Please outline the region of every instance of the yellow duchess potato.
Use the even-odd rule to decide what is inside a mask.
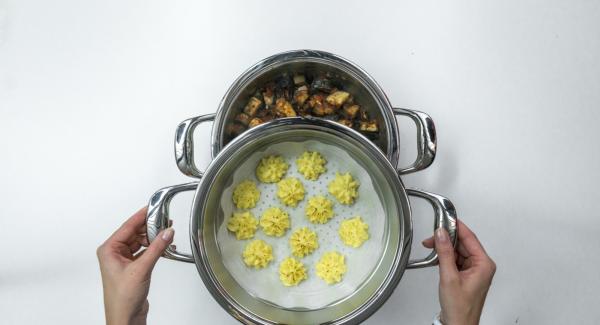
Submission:
[[[253,267],[256,269],[265,268],[273,259],[272,246],[268,244],[262,240],[259,239],[251,241],[249,244],[247,244],[243,253],[243,260],[245,264],[249,267]]]
[[[335,179],[329,183],[328,188],[329,193],[335,197],[340,203],[344,204],[349,205],[353,204],[355,200],[358,196],[358,191],[359,183],[355,180],[353,178],[350,173],[341,174],[337,172]]]
[[[260,196],[260,192],[256,185],[256,183],[250,180],[245,180],[238,184],[234,189],[232,198],[234,203],[238,209],[247,209],[254,208],[259,200]]]
[[[323,157],[319,152],[305,151],[296,161],[297,166],[299,171],[306,179],[311,180],[317,180],[320,175],[326,171],[325,165],[327,161]]]
[[[356,217],[349,219],[343,221],[340,225],[338,232],[343,242],[348,246],[356,248],[360,247],[365,241],[369,239],[368,229],[369,227],[367,223],[363,222],[360,216],[356,216]]]
[[[227,224],[227,229],[230,231],[235,233],[238,240],[249,239],[253,237],[257,229],[258,223],[257,219],[249,212],[247,211],[245,212],[233,213],[232,217]]]
[[[307,272],[305,267],[303,263],[299,261],[292,257],[288,257],[281,262],[279,269],[279,274],[281,282],[286,286],[295,286],[299,284],[303,280],[307,279]]]
[[[313,231],[306,227],[303,227],[293,232],[289,239],[289,242],[293,255],[301,258],[312,253],[312,252],[318,248],[318,240],[316,232]]]
[[[328,284],[332,284],[340,282],[347,269],[344,256],[334,251],[332,251],[324,254],[316,265],[316,274]]]
[[[296,178],[290,177],[282,180],[277,183],[277,189],[278,187],[277,195],[281,202],[286,205],[294,207],[297,206],[298,202],[304,199],[305,192],[303,184]]]
[[[274,183],[279,182],[288,170],[289,166],[281,156],[272,155],[262,158],[259,164],[256,169],[256,175],[259,180],[264,183]]]
[[[279,208],[275,207],[271,207],[264,212],[260,220],[260,225],[266,234],[272,236],[280,237],[285,234],[286,230],[290,228],[290,221],[288,213]]]
[[[310,198],[305,208],[305,214],[309,221],[313,223],[319,224],[323,224],[328,222],[332,218],[334,214],[333,209],[333,204],[330,200],[323,196],[315,196]]]

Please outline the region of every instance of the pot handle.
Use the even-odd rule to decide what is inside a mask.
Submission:
[[[417,127],[417,147],[418,151],[416,160],[409,166],[405,168],[398,168],[398,173],[401,175],[419,171],[428,167],[433,163],[436,154],[437,144],[435,125],[432,119],[428,114],[418,111],[400,108],[393,108],[394,115],[408,116],[413,120]]]
[[[169,216],[168,214],[170,201],[178,193],[186,191],[195,191],[198,185],[197,181],[183,184],[166,187],[159,190],[153,194],[149,202],[146,220],[147,232],[147,237],[149,242],[152,242],[156,237],[160,231],[168,227],[169,221]],[[176,251],[171,245],[164,252],[163,257],[174,260],[191,263],[194,263],[194,259],[192,255]]]
[[[434,219],[434,231],[443,226],[448,232],[453,245],[456,246],[457,238],[457,215],[455,207],[450,200],[440,195],[419,190],[413,189],[407,189],[407,193],[409,196],[413,196],[425,199],[427,201],[433,206],[435,214]],[[427,267],[437,265],[438,261],[437,253],[433,250],[428,256],[422,259],[414,260],[410,260],[408,263],[407,268],[411,269]]]
[[[198,125],[205,122],[214,121],[215,117],[215,114],[207,114],[204,115],[188,119],[180,123],[177,128],[175,138],[175,157],[178,168],[184,174],[191,177],[202,178],[203,172],[199,171],[194,162],[193,143],[193,132]]]

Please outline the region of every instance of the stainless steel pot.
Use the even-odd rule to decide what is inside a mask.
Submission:
[[[445,227],[456,242],[456,211],[451,202],[442,196],[413,189],[405,189],[396,169],[378,147],[356,131],[331,121],[311,118],[286,118],[272,121],[247,131],[230,142],[212,161],[198,182],[166,187],[156,192],[150,200],[147,221],[149,241],[153,240],[169,223],[168,207],[172,196],[183,191],[195,191],[190,218],[190,231],[192,255],[181,253],[169,248],[164,256],[172,259],[194,263],[207,288],[217,302],[234,317],[244,323],[273,324],[354,324],[363,321],[379,308],[390,296],[407,268],[416,268],[434,265],[438,260],[435,252],[422,259],[409,261],[413,231],[409,196],[424,198],[434,207],[434,228]],[[276,143],[313,140],[335,146],[345,151],[368,171],[384,208],[386,219],[384,248],[370,277],[351,295],[328,306],[316,310],[283,308],[254,297],[239,285],[224,266],[216,236],[217,230],[226,218],[220,207],[220,199],[224,189],[232,183],[231,176],[240,163],[256,152]]]
[[[436,135],[433,120],[423,112],[399,108],[393,108],[382,89],[369,74],[355,64],[337,55],[321,51],[307,50],[297,50],[274,55],[259,62],[242,74],[231,86],[222,99],[216,114],[208,114],[183,121],[178,127],[175,152],[177,164],[183,174],[194,177],[199,177],[203,174],[194,164],[193,152],[191,148],[193,144],[192,135],[196,126],[202,123],[213,121],[211,151],[213,159],[231,140],[225,133],[226,125],[231,122],[253,93],[268,81],[271,81],[285,72],[298,73],[308,73],[315,72],[332,74],[344,83],[346,90],[354,94],[363,107],[367,108],[370,116],[376,119],[380,126],[380,137],[374,141],[385,154],[394,167],[398,165],[400,140],[396,116],[408,116],[415,122],[417,127],[417,159],[408,167],[397,167],[397,171],[402,174],[418,171],[428,167],[434,161],[436,150]]]

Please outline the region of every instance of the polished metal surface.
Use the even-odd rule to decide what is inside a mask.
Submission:
[[[196,127],[201,123],[214,121],[215,114],[208,114],[188,119],[180,123],[176,130],[175,141],[175,160],[180,171],[184,174],[191,177],[202,177],[202,172],[198,170],[194,161],[193,138],[193,133]]]
[[[279,324],[293,323],[298,324],[357,324],[371,315],[387,300],[400,280],[404,271],[409,265],[410,246],[412,241],[412,222],[408,195],[395,168],[379,148],[358,132],[334,122],[315,118],[286,118],[275,120],[252,129],[231,141],[212,161],[198,184],[190,217],[190,233],[192,244],[193,260],[208,290],[224,309],[242,323]],[[216,238],[216,231],[225,219],[219,204],[223,190],[231,183],[231,176],[241,161],[258,150],[262,150],[276,143],[286,141],[305,141],[309,139],[315,140],[339,147],[347,152],[369,172],[383,205],[387,219],[384,249],[372,274],[356,292],[342,300],[320,309],[286,309],[258,299],[247,292],[233,279],[223,264]],[[193,190],[196,184],[192,183],[163,189],[157,192],[151,201],[152,208],[148,215],[155,235],[168,221],[168,202],[174,194],[184,190]],[[436,224],[446,227],[451,234],[455,233],[456,214],[452,205],[445,199],[430,193],[411,191],[410,194],[428,199],[434,207]],[[435,264],[437,255],[430,255],[425,259],[413,262],[409,267],[422,267]],[[444,211],[451,207],[453,211]],[[190,130],[189,126],[183,129]]]
[[[433,162],[435,158],[437,147],[437,139],[435,126],[430,116],[423,112],[399,108],[394,108],[393,110],[395,115],[398,115],[410,117],[416,125],[417,129],[417,158],[410,166],[398,169],[399,174],[406,174],[422,170],[430,166]]]
[[[169,223],[169,205],[172,198],[178,193],[186,191],[196,191],[198,183],[196,182],[188,183],[166,187],[159,190],[154,193],[149,201],[146,221],[148,242],[152,242],[157,237],[160,231],[168,227]],[[168,247],[162,256],[171,259],[190,263],[194,263],[194,258],[190,254],[180,253],[171,247]]]
[[[448,231],[452,244],[456,246],[457,238],[457,215],[455,207],[449,199],[440,195],[415,189],[406,189],[408,196],[412,196],[424,199],[434,207],[434,231],[440,228],[444,228]],[[407,266],[408,269],[427,267],[437,265],[438,259],[437,253],[433,250],[426,258],[415,260],[410,260]]]
[[[207,169],[195,195],[191,221],[192,252],[197,261],[196,266],[208,289],[218,302],[235,317],[242,322],[265,324],[315,324],[319,323],[332,324],[356,324],[365,319],[385,302],[399,281],[408,262],[412,232],[408,199],[395,169],[381,151],[366,138],[357,132],[333,122],[312,118],[288,118],[273,121],[259,126],[234,139],[213,161]],[[226,218],[220,210],[219,203],[222,191],[231,182],[230,177],[241,161],[257,151],[265,149],[275,143],[287,141],[305,141],[309,139],[333,145],[346,151],[369,172],[381,198],[387,218],[386,235],[384,242],[384,250],[370,278],[353,294],[338,302],[320,309],[285,309],[253,297],[251,293],[247,292],[232,278],[222,262],[216,238],[216,229]]]
[[[382,89],[370,75],[357,65],[339,56],[327,52],[311,50],[295,50],[274,55],[257,63],[246,71],[234,81],[220,102],[214,121],[211,137],[211,150],[213,159],[231,140],[225,133],[226,125],[233,122],[234,117],[241,109],[252,94],[266,82],[271,80],[283,72],[304,73],[313,71],[321,73],[330,73],[343,82],[347,90],[355,95],[363,107],[367,108],[370,116],[378,121],[380,128],[380,135],[374,142],[385,153],[392,165],[396,167],[401,174],[416,172],[429,166],[433,161],[436,151],[435,127],[431,118],[424,113],[405,109],[393,109]],[[417,159],[413,164],[407,167],[397,167],[400,141],[396,115],[408,116],[417,124],[418,134],[417,140],[418,148]],[[176,153],[181,152],[184,158],[180,160],[178,155],[178,165],[184,174],[195,177],[202,176],[189,159],[188,148],[182,146],[187,144],[192,145],[191,135],[196,118],[184,121],[179,127],[177,133],[183,139],[190,140],[177,147],[176,141]]]

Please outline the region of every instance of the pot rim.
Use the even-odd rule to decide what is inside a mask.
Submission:
[[[386,156],[393,166],[397,166],[399,159],[400,136],[392,105],[383,90],[371,75],[356,64],[338,55],[326,51],[305,49],[298,49],[279,53],[268,57],[256,63],[241,74],[227,90],[219,104],[215,117],[211,133],[211,155],[214,159],[226,145],[222,144],[227,112],[232,103],[236,98],[240,91],[243,91],[247,84],[265,72],[275,67],[289,62],[300,61],[323,63],[342,70],[350,74],[369,90],[379,104],[384,121],[386,125],[387,151]]]
[[[337,319],[330,321],[329,324],[337,324],[358,323],[369,317],[386,302],[398,284],[407,266],[411,250],[412,236],[412,222],[410,204],[406,190],[400,178],[392,164],[379,148],[363,135],[352,129],[334,122],[316,118],[297,117],[276,119],[258,126],[235,138],[212,160],[199,183],[194,198],[190,218],[190,233],[193,258],[199,273],[205,285],[215,300],[229,313],[235,318],[242,322],[249,322],[264,324],[273,324],[270,320],[265,319],[249,310],[234,300],[221,285],[211,268],[203,242],[203,236],[199,226],[204,224],[204,210],[208,200],[208,195],[212,186],[214,179],[222,167],[235,155],[237,151],[249,142],[265,134],[265,132],[284,131],[292,128],[301,129],[307,129],[335,134],[361,146],[362,150],[377,162],[385,174],[396,176],[387,178],[394,191],[393,196],[396,201],[400,226],[400,237],[390,269],[375,291],[362,305],[351,312]]]

